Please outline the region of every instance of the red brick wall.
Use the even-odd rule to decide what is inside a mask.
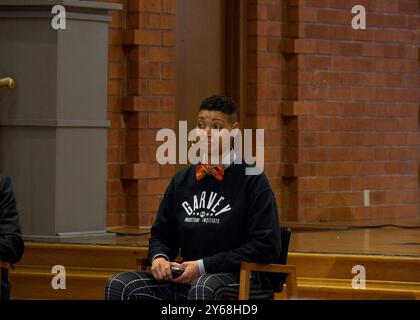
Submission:
[[[380,222],[389,219],[420,219],[419,162],[420,157],[419,112],[419,32],[419,9],[417,0],[247,0],[247,99],[245,128],[265,128],[265,169],[277,198],[282,220],[295,220],[303,222],[374,220]],[[152,223],[163,192],[175,169],[170,166],[159,166],[155,160],[157,129],[165,127],[175,127],[175,71],[174,58],[175,0],[128,0],[123,13],[114,13],[110,29],[109,101],[108,107],[111,124],[108,136],[108,226],[127,225],[147,226]],[[363,4],[367,11],[367,30],[351,29],[352,5]],[[371,207],[363,208],[363,192],[367,188],[371,193]]]
[[[380,221],[410,218],[411,220],[420,218],[419,167],[420,152],[419,119],[419,20],[418,1],[390,1],[384,0],[348,1],[306,0],[302,1],[289,1],[288,16],[290,23],[288,40],[282,48],[287,61],[290,90],[293,94],[293,99],[284,103],[283,113],[296,122],[296,130],[291,134],[296,153],[285,161],[293,160],[296,167],[297,219],[301,221],[317,222],[322,221],[350,221],[368,219]],[[351,7],[356,4],[364,5],[367,13],[367,30],[353,30],[351,26]],[[371,207],[363,207],[363,192],[370,189]]]
[[[124,11],[120,13],[113,13],[113,21],[110,27],[110,38],[109,95],[108,112],[111,125],[108,136],[108,189],[107,222],[108,226],[147,226],[152,223],[163,193],[174,171],[173,166],[159,166],[154,158],[158,143],[155,139],[156,133],[160,128],[175,128],[175,74],[174,57],[175,0],[130,0],[124,2]]]
[[[247,90],[247,103],[245,128],[259,128],[264,129],[265,141],[265,159],[264,170],[270,180],[271,185],[276,197],[283,221],[291,213],[292,207],[289,201],[290,195],[288,183],[284,177],[284,155],[288,154],[286,144],[288,125],[282,120],[282,101],[288,98],[287,79],[285,60],[280,50],[286,27],[285,15],[287,11],[286,2],[276,0],[266,1],[248,0],[247,5]]]
[[[123,102],[123,107],[126,112],[127,138],[127,163],[123,170],[122,175],[125,180],[127,196],[127,215],[126,225],[148,226],[152,224],[163,193],[174,171],[172,166],[160,166],[156,161],[155,155],[158,144],[155,139],[157,131],[162,128],[175,128],[175,69],[174,62],[175,58],[174,39],[175,17],[175,0],[133,0],[128,2],[127,29],[124,40],[128,47],[127,72],[127,92]]]

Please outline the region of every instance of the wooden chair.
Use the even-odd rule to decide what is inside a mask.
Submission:
[[[242,262],[241,265],[239,290],[227,286],[222,294],[228,298],[234,296],[238,297],[238,290],[239,292],[239,300],[249,300],[251,270],[252,271],[266,272],[278,274],[272,278],[274,293],[280,293],[283,289],[284,283],[286,283],[287,294],[287,298],[297,298],[297,288],[296,267],[291,265],[286,265],[291,234],[290,228],[280,228],[281,242],[282,250],[277,264],[262,264],[247,262]],[[137,258],[137,270],[146,271],[150,265],[146,258]],[[264,291],[260,296],[264,299],[268,299],[269,296],[272,296],[272,290],[270,294]],[[178,261],[180,257],[175,260]]]
[[[9,272],[10,264],[4,261],[0,260],[0,302],[2,299],[2,279],[3,273],[7,280],[9,280]]]
[[[280,293],[283,289],[284,283],[286,283],[287,294],[287,298],[296,298],[298,294],[296,270],[296,266],[290,265],[286,265],[291,234],[291,228],[281,228],[280,230],[282,251],[277,264],[262,264],[247,262],[242,262],[241,265],[240,277],[239,296],[239,300],[248,300],[249,298],[251,270],[252,271],[275,273],[279,275],[273,277],[273,288],[275,293]]]

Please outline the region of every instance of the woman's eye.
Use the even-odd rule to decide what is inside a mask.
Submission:
[[[220,130],[221,126],[218,124],[214,124],[213,127],[214,129],[219,130]]]
[[[197,128],[203,128],[203,124],[202,123],[198,123],[197,126]]]

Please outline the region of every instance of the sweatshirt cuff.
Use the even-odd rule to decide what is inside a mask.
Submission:
[[[200,275],[205,275],[206,273],[203,261],[203,259],[199,259],[201,260],[197,260],[198,265],[199,269]]]
[[[157,253],[159,254],[156,254],[152,257],[151,262],[155,261],[153,260],[159,257],[163,257],[167,259],[168,262],[170,260],[168,256],[162,253]]]

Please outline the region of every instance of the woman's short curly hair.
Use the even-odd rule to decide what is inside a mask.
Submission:
[[[220,111],[229,115],[230,119],[234,122],[238,121],[237,108],[237,103],[232,99],[228,97],[220,95],[213,95],[211,96],[206,98],[201,104],[199,110]]]

